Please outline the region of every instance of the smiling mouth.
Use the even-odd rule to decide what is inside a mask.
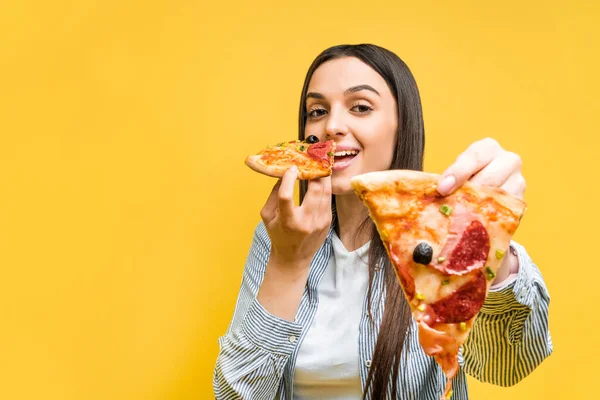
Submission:
[[[355,157],[359,154],[359,150],[342,150],[334,152],[334,160],[333,171],[340,171],[346,168],[352,164]]]
[[[348,161],[355,157],[359,152],[358,150],[346,150],[342,151],[336,151],[334,154],[334,163],[342,163],[340,162]]]

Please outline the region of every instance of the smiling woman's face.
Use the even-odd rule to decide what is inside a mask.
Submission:
[[[351,193],[350,177],[363,173],[389,169],[395,148],[398,122],[396,101],[384,79],[368,65],[354,57],[344,57],[325,62],[315,70],[308,86],[306,104],[307,119],[305,127],[305,136],[314,135],[321,141],[332,139],[337,143],[332,178],[332,189],[334,194],[339,195]]]

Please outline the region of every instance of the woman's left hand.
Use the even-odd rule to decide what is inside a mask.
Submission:
[[[438,192],[443,195],[448,195],[468,181],[479,184],[498,187],[522,199],[527,185],[521,171],[522,161],[519,155],[504,150],[495,139],[486,138],[478,141],[469,146],[442,175],[438,183]],[[517,273],[519,269],[518,257],[510,250],[502,261],[493,284],[501,283],[512,273]]]
[[[489,138],[485,138],[470,145],[442,175],[438,183],[438,192],[443,195],[448,195],[468,181],[479,184],[498,187],[522,199],[527,184],[521,172],[522,161],[520,155],[504,150],[497,141]]]

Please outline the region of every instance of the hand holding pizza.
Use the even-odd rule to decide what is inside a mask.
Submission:
[[[496,140],[489,138],[485,138],[470,145],[442,175],[438,183],[438,192],[443,195],[448,195],[468,181],[479,184],[500,188],[517,197],[523,199],[526,183],[521,171],[522,161],[520,156],[502,148]],[[503,282],[511,273],[517,273],[519,269],[518,258],[510,251],[497,272],[495,283]]]
[[[331,222],[331,176],[310,180],[308,184],[308,190],[300,206],[294,205],[294,187],[298,174],[298,167],[292,166],[275,185],[265,205],[261,211],[261,216],[271,240],[271,257],[275,258],[278,264],[308,267],[314,255],[326,238]]]
[[[438,192],[443,195],[448,195],[468,181],[489,186],[498,187],[522,199],[524,194],[526,183],[521,171],[522,161],[519,155],[505,150],[495,139],[486,138],[478,141],[469,146],[442,175],[438,184]]]

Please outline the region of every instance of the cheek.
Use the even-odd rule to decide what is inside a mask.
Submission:
[[[363,146],[365,150],[365,162],[368,162],[370,167],[374,169],[381,170],[387,169],[390,167],[396,145],[396,126],[391,124],[378,124],[372,128],[370,134],[364,136]]]

